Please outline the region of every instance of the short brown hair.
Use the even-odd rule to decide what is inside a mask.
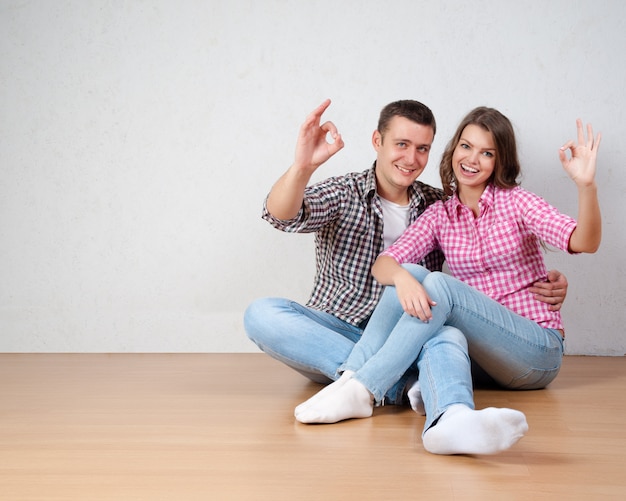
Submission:
[[[418,124],[432,127],[434,136],[436,132],[436,124],[434,116],[431,110],[426,106],[418,101],[410,100],[399,100],[386,105],[381,111],[379,118],[377,130],[383,136],[388,129],[391,119],[397,116],[403,117]]]

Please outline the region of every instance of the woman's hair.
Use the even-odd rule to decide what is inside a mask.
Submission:
[[[396,116],[403,117],[418,124],[432,127],[433,131],[433,136],[436,132],[436,124],[434,116],[431,110],[425,105],[420,102],[412,100],[401,100],[390,103],[383,108],[380,113],[377,130],[384,137],[385,133],[389,127],[390,120]]]
[[[496,147],[495,164],[494,172],[490,181],[497,186],[503,188],[513,188],[519,184],[517,179],[521,171],[517,151],[515,135],[512,125],[508,118],[494,108],[478,107],[468,113],[459,125],[454,135],[447,145],[443,154],[440,165],[440,175],[443,188],[446,195],[451,195],[456,187],[456,180],[452,166],[452,157],[455,149],[465,128],[469,125],[476,125],[491,133]]]

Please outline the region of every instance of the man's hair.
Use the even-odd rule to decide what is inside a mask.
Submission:
[[[496,149],[494,171],[491,180],[497,187],[508,189],[520,184],[517,179],[521,171],[517,150],[515,134],[510,120],[496,109],[484,107],[477,107],[468,113],[459,125],[454,135],[447,145],[443,154],[440,165],[440,175],[443,188],[446,195],[451,195],[456,187],[456,183],[452,163],[452,157],[464,130],[469,125],[475,125],[492,134]]]
[[[388,130],[390,121],[396,116],[403,117],[418,124],[432,127],[433,131],[433,136],[436,132],[436,124],[434,116],[431,110],[426,106],[418,101],[410,100],[399,100],[386,105],[381,111],[377,129],[380,134],[384,137],[386,131]]]

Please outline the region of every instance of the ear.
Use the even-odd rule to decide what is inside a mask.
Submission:
[[[372,145],[377,152],[380,148],[382,144],[382,136],[378,130],[373,131],[372,140]]]

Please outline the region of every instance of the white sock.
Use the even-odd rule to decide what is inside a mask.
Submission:
[[[372,395],[363,384],[351,377],[340,387],[314,402],[301,411],[296,413],[296,419],[303,423],[334,423],[344,420],[354,418],[363,418],[372,416],[374,400]]]
[[[342,373],[342,374],[337,380],[321,389],[321,390],[304,402],[298,405],[295,409],[294,415],[296,416],[301,413],[307,408],[314,403],[329,394],[335,391],[342,386],[349,379],[353,376],[354,372],[355,371],[347,370]]]
[[[446,410],[437,423],[424,433],[423,444],[426,450],[435,454],[494,454],[509,448],[525,435],[528,430],[526,419],[522,412],[505,408],[487,408],[479,411],[473,410],[466,406],[458,404],[452,406]]]
[[[407,395],[412,409],[417,413],[421,415],[426,415],[424,404],[421,394],[420,382],[416,379],[408,381],[409,390],[407,391]]]

